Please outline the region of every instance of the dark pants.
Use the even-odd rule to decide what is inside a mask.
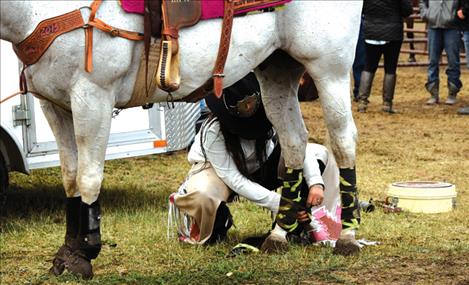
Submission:
[[[366,60],[365,71],[372,73],[375,73],[377,69],[382,55],[384,55],[384,68],[386,74],[395,74],[397,67],[398,59],[402,43],[402,41],[390,41],[389,43],[382,45],[374,45],[365,43],[366,47]]]
[[[366,60],[366,52],[364,35],[363,28],[363,19],[362,19],[360,27],[359,36],[357,43],[355,54],[355,57],[352,68],[353,72],[354,83],[353,94],[355,98],[358,98],[359,87],[360,83],[361,74],[364,68]]]

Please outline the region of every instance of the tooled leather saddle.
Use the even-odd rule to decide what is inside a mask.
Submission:
[[[145,21],[144,27],[145,47],[147,58],[151,40],[151,37],[162,38],[158,69],[156,76],[156,82],[159,88],[168,92],[174,91],[178,89],[180,83],[179,66],[179,46],[178,42],[179,30],[184,27],[188,27],[196,24],[199,20],[214,17],[223,17],[222,30],[217,58],[211,79],[185,99],[185,101],[195,101],[203,97],[213,88],[214,94],[220,97],[222,92],[223,87],[224,67],[229,50],[233,18],[235,14],[242,14],[253,10],[266,9],[286,3],[292,0],[221,0],[217,1],[211,0],[144,0],[145,11],[144,15]]]

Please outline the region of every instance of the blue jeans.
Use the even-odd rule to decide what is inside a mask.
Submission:
[[[466,68],[469,69],[469,31],[464,31],[463,34],[464,43],[466,55]]]
[[[430,84],[434,82],[439,82],[439,63],[443,50],[445,50],[448,58],[448,66],[446,70],[448,81],[454,84],[458,89],[462,87],[462,83],[460,80],[460,58],[459,54],[460,50],[460,32],[456,29],[436,29],[428,28],[428,41],[429,57],[430,61],[428,69],[428,80],[427,84]]]
[[[355,53],[355,57],[352,68],[353,72],[354,83],[353,94],[355,98],[358,98],[358,93],[360,82],[361,74],[364,69],[366,60],[366,52],[364,34],[364,30],[363,28],[364,24],[363,17],[362,19],[359,32],[359,36],[357,44]]]

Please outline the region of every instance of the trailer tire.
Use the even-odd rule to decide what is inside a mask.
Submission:
[[[8,187],[9,182],[8,171],[6,167],[5,161],[3,157],[2,153],[0,153],[0,209],[2,209],[5,204],[6,200],[6,195]]]

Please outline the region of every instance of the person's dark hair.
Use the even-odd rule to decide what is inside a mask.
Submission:
[[[206,162],[207,162],[207,159],[203,143],[205,139],[205,129],[207,128],[216,121],[218,121],[220,125],[220,132],[224,139],[226,149],[228,153],[232,158],[241,174],[247,177],[250,176],[247,168],[245,155],[241,146],[241,139],[239,135],[234,134],[225,126],[218,119],[215,115],[211,114],[209,116],[201,128],[200,143],[203,155]],[[273,135],[273,128],[266,137],[259,138],[255,140],[255,147],[256,159],[261,166],[267,159],[267,153],[266,148],[267,142]]]

